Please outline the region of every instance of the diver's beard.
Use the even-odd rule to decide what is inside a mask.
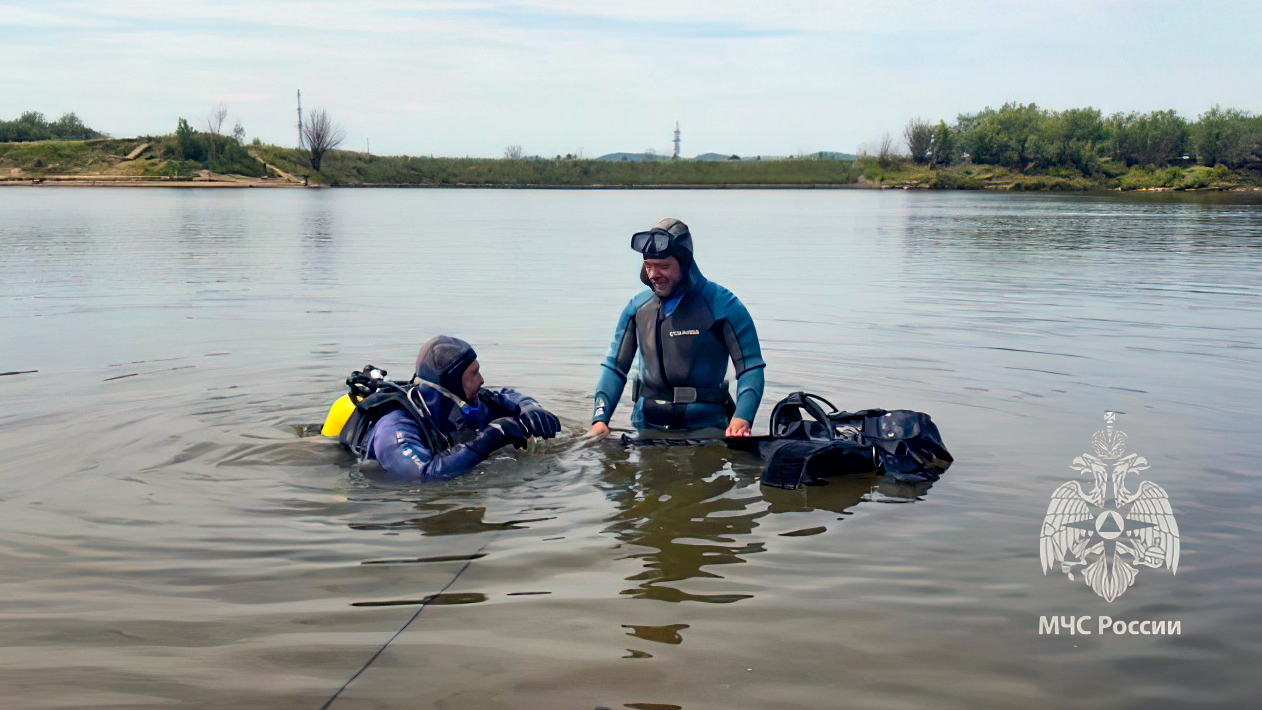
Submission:
[[[650,287],[654,294],[663,300],[679,294],[682,290],[682,286],[685,280],[681,279],[680,280],[666,284],[660,287],[657,284],[650,282]]]

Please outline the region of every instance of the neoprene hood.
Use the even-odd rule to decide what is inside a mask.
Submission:
[[[644,259],[658,259],[674,256],[685,266],[692,258],[693,247],[691,235],[688,226],[680,220],[672,218],[664,218],[649,230],[632,235],[632,248],[642,254]]]
[[[680,220],[672,218],[663,218],[649,230],[633,234],[631,240],[632,249],[641,253],[644,259],[662,259],[673,256],[678,260],[686,282],[694,261],[692,239],[688,226]],[[646,285],[651,285],[643,268],[639,279]]]
[[[463,375],[466,369],[477,359],[477,355],[471,345],[460,339],[440,334],[429,340],[421,347],[416,360],[415,376],[420,379],[441,386],[464,401]]]

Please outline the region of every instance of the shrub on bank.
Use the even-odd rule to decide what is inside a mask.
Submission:
[[[200,166],[192,170],[205,169],[215,173],[262,177],[267,174],[266,168],[250,154],[246,147],[232,137],[193,130],[185,119],[180,119],[175,134],[156,139],[153,151],[154,157],[174,161],[190,161]]]
[[[1237,181],[1229,170],[1221,164],[1213,167],[1196,166],[1186,170],[1182,178],[1174,185],[1175,189],[1182,190],[1191,189],[1226,188],[1235,185]]]
[[[957,170],[940,170],[935,173],[930,186],[935,189],[980,190],[986,188],[986,182],[967,171]]]
[[[1123,190],[1133,190],[1163,188],[1171,188],[1177,185],[1182,180],[1184,171],[1178,168],[1163,168],[1157,169],[1135,166],[1118,178],[1118,187]]]
[[[103,137],[103,134],[84,125],[75,113],[66,113],[55,121],[47,121],[42,113],[35,111],[23,112],[17,119],[9,121],[0,120],[0,142],[23,142],[56,140],[60,141],[81,140]]]
[[[1081,176],[1075,177],[1068,177],[1049,175],[1023,175],[1013,179],[1009,189],[1023,191],[1086,191],[1099,188],[1098,184]]]

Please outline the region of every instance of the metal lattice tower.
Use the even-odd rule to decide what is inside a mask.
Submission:
[[[673,159],[679,159],[680,157],[681,134],[679,124],[677,120],[674,135],[674,148]]]
[[[301,91],[297,90],[297,114],[298,120],[297,124],[299,141],[298,147],[302,150],[305,146],[305,143],[302,130],[302,124]]]

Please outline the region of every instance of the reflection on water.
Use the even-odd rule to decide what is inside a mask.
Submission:
[[[334,262],[337,258],[335,235],[336,231],[335,214],[328,210],[319,210],[308,216],[303,230],[302,241],[303,249],[300,269],[301,278],[305,284],[331,286],[337,283],[337,270]]]
[[[644,571],[627,579],[638,585],[622,593],[635,597],[667,601],[733,602],[750,596],[746,594],[707,594],[684,591],[679,583],[705,578],[723,579],[719,573],[701,568],[740,563],[743,557],[764,550],[760,542],[741,539],[750,534],[762,513],[754,503],[760,496],[748,479],[740,485],[722,447],[687,449],[680,447],[647,447],[627,452],[622,462],[613,454],[603,482],[606,493],[618,508],[606,529],[632,548],[648,548],[649,552],[633,552],[626,557],[643,562]]]
[[[0,190],[0,375],[0,404],[0,516],[5,614],[0,650],[6,696],[17,707],[319,707],[390,640],[333,708],[795,707],[982,708],[1250,707],[1262,691],[1255,673],[1262,546],[1258,476],[1262,349],[1262,214],[1257,205],[1206,198],[823,192],[232,191]],[[626,234],[669,213],[692,225],[701,269],[739,295],[756,319],[769,368],[760,431],[773,402],[793,390],[818,392],[845,409],[907,408],[932,414],[957,462],[931,490],[861,475],[795,491],[759,487],[757,458],[721,447],[574,446],[590,415],[590,391],[617,312],[640,286]],[[349,371],[369,362],[405,372],[419,343],[439,331],[473,341],[491,383],[520,387],[561,415],[567,432],[561,440],[497,457],[469,477],[436,486],[385,487],[330,441],[297,434],[323,417]],[[1112,604],[1039,568],[1038,533],[1052,490],[1075,475],[1070,465],[1106,410],[1125,412],[1121,424],[1173,502],[1184,544],[1177,575],[1146,575]],[[1040,615],[1182,620],[1179,636],[1038,635]]]
[[[828,479],[827,484],[790,491],[758,485],[761,463],[753,454],[731,451],[721,446],[681,447],[627,447],[608,443],[607,459],[601,487],[617,508],[605,530],[627,545],[649,551],[629,553],[625,558],[639,561],[645,569],[626,579],[637,584],[621,593],[637,598],[674,602],[730,603],[750,598],[752,594],[687,592],[688,587],[712,587],[695,580],[723,579],[722,566],[743,563],[752,555],[766,551],[766,544],[756,532],[764,517],[780,513],[803,513],[820,510],[843,516],[862,500],[915,501],[925,494],[931,484],[911,486],[871,475]],[[828,525],[778,532],[780,537],[800,537],[825,533]]]
[[[675,645],[682,643],[682,637],[679,632],[690,627],[688,624],[673,624],[664,626],[649,626],[623,625],[623,628],[629,629],[627,635],[654,642]]]

